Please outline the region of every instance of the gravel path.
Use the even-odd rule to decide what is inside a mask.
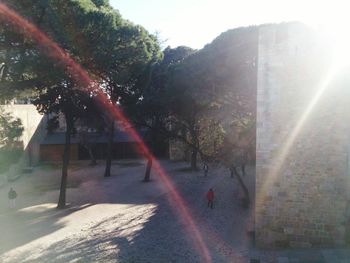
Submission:
[[[68,189],[68,200],[71,204],[68,209],[61,211],[54,208],[58,194],[57,190],[46,192],[40,195],[28,191],[28,180],[23,179],[15,187],[29,194],[19,202],[20,206],[18,211],[9,211],[4,208],[4,203],[0,209],[0,223],[2,235],[0,239],[0,262],[153,262],[178,262],[184,263],[203,262],[193,238],[193,231],[182,218],[182,214],[173,204],[167,188],[163,186],[154,174],[152,183],[141,183],[144,165],[126,166],[114,164],[114,175],[110,178],[102,178],[103,164],[93,168],[74,169],[69,176],[82,181],[78,188]],[[242,209],[239,204],[240,194],[236,179],[230,177],[228,171],[221,168],[211,168],[208,177],[204,177],[202,172],[193,173],[181,171],[185,164],[164,161],[162,164],[185,202],[208,249],[213,262],[248,262],[251,240],[246,232],[252,222],[251,211]],[[214,210],[207,207],[205,196],[209,188],[213,188],[215,193]],[[245,179],[250,189],[254,188],[254,170],[250,167]],[[2,195],[8,192],[6,188],[1,190]],[[55,177],[60,172],[54,171]]]

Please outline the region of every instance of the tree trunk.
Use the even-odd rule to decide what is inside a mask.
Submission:
[[[150,180],[150,174],[152,166],[152,158],[150,157],[148,158],[147,167],[145,173],[144,180],[145,182],[149,182]]]
[[[7,75],[8,69],[7,65],[5,63],[0,69],[0,80],[3,81],[4,81]]]
[[[97,162],[94,156],[91,146],[89,146],[88,148],[88,152],[90,157],[91,162],[90,160],[90,165],[94,166],[98,163]]]
[[[243,190],[245,197],[243,201],[243,206],[247,208],[249,207],[250,203],[249,191],[248,190],[242,179],[237,170],[236,167],[233,167],[232,169],[239,183]]]
[[[73,128],[73,120],[71,119],[65,114],[66,123],[65,142],[63,157],[62,172],[61,182],[59,198],[57,208],[64,208],[66,204],[66,189],[67,183],[68,169],[70,157],[70,142],[71,132]]]
[[[83,131],[79,133],[79,142],[88,152],[90,159],[90,165],[94,165],[93,166],[97,164],[94,154],[92,150],[92,145],[94,144],[90,142],[90,139],[88,133],[89,132]]]
[[[242,175],[245,176],[246,172],[245,174],[245,164],[242,164],[241,167],[242,171]]]
[[[155,116],[152,120],[152,127],[156,128],[150,130],[151,144],[151,149],[154,155],[157,156],[158,152],[158,146],[157,139],[158,141],[157,130],[158,123],[157,119],[157,116]]]
[[[197,156],[198,152],[197,149],[193,149],[192,151],[191,158],[191,170],[195,171],[198,170],[197,163]]]
[[[107,149],[106,161],[106,165],[105,170],[104,177],[109,177],[111,176],[111,172],[112,154],[113,141],[114,133],[114,121],[112,121],[109,128],[109,133]]]

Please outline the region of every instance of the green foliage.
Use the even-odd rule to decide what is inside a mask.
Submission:
[[[53,117],[49,119],[48,119],[47,123],[47,127],[46,128],[48,133],[50,134],[54,132],[59,126],[59,117],[58,115]]]
[[[23,143],[19,140],[24,130],[21,121],[17,118],[13,118],[10,114],[6,112],[2,109],[0,109],[0,173],[3,173],[7,171],[11,165],[17,162],[23,152]]]
[[[149,84],[143,90],[142,96],[142,100],[138,101],[134,114],[138,114],[138,118],[144,122],[155,116],[159,118],[163,119],[168,116],[168,107],[169,97],[173,96],[169,92],[168,86],[169,84],[169,71],[171,67],[178,64],[183,61],[186,57],[195,52],[195,51],[190,48],[186,47],[178,47],[174,49],[167,47],[163,53],[163,58],[155,64],[153,66],[151,70],[151,78]]]
[[[145,29],[126,20],[104,0],[32,1],[12,1],[4,1],[39,27],[57,43],[88,72],[110,99],[111,104],[120,106],[140,124],[150,127],[154,131],[153,138],[168,137],[182,140],[192,149],[199,152],[202,156],[215,158],[228,137],[239,141],[241,132],[254,123],[256,102],[256,67],[258,32],[258,27],[239,28],[225,32],[201,50],[196,51],[186,47],[166,48],[162,56],[156,37],[148,33]],[[86,116],[92,104],[93,93],[87,94],[81,91],[86,88],[76,83],[65,67],[48,58],[37,45],[14,30],[6,21],[0,28],[0,48],[6,52],[0,52],[0,62],[4,63],[0,85],[1,95],[9,97],[16,95],[16,91],[35,88],[37,96],[35,102],[40,113],[63,112],[73,120]]]
[[[108,0],[92,0],[92,1],[97,7],[106,6],[110,3],[109,2]]]
[[[252,142],[254,138],[244,136],[244,131],[249,130],[255,122],[256,96],[256,66],[258,35],[258,27],[249,27],[230,30],[222,34],[212,42],[199,51],[195,51],[185,47],[181,47],[174,49],[168,48],[164,50],[164,59],[156,64],[152,72],[151,83],[143,94],[143,100],[139,103],[139,119],[144,118],[143,124],[158,131],[167,137],[184,141],[192,151],[194,159],[197,151],[203,159],[220,159],[224,146],[231,145],[230,152],[234,150],[234,146],[247,137]],[[229,140],[229,144],[224,143]]]
[[[128,107],[129,116],[131,116],[137,125],[149,128],[152,145],[150,145],[155,154],[163,155],[167,147],[167,141],[169,137],[172,138],[174,134],[169,130],[170,112],[169,103],[172,97],[169,91],[169,71],[171,67],[178,64],[184,60],[184,58],[196,52],[190,48],[181,46],[174,49],[168,47],[164,50],[162,58],[150,68],[150,82],[142,89],[141,98],[132,107]]]
[[[23,149],[19,148],[9,148],[11,149],[0,148],[0,174],[7,172],[11,165],[17,163],[23,153]]]
[[[91,77],[104,85],[109,96],[116,101],[128,103],[133,96],[132,102],[139,96],[141,87],[148,74],[148,66],[158,59],[161,53],[156,38],[148,33],[144,28],[134,25],[121,17],[119,13],[108,5],[108,1],[70,0],[68,1],[33,1],[29,4],[25,1],[6,1],[9,5],[32,22],[37,25],[66,51],[90,73]],[[0,62],[5,63],[6,69],[3,75],[4,79],[0,84],[1,88],[1,97],[12,97],[17,95],[15,91],[19,90],[36,88],[42,91],[53,86],[65,86],[61,83],[71,78],[67,73],[64,65],[60,65],[48,58],[31,39],[25,38],[6,22],[0,28],[0,47],[5,52],[0,52]]]
[[[214,119],[206,118],[202,118],[204,119],[199,120],[199,137],[198,135],[199,145],[200,149],[203,155],[202,158],[206,158],[213,159],[220,153],[218,152],[222,146],[226,135],[226,133],[223,127],[219,122]]]
[[[10,113],[5,112],[1,107],[0,109],[0,149],[7,148],[13,148],[17,146],[24,129],[22,125],[21,120],[17,118],[13,118],[10,114]]]
[[[243,137],[243,131],[249,130],[253,123],[255,123],[256,101],[256,65],[258,37],[258,27],[249,27],[230,30],[217,37],[213,42],[186,59],[174,73],[174,85],[184,87],[182,92],[191,103],[187,102],[188,108],[182,107],[183,113],[180,114],[180,119],[184,119],[185,113],[196,112],[188,115],[193,115],[196,120],[199,127],[203,117],[206,119],[205,123],[215,120],[216,131],[213,131],[206,136],[208,130],[197,128],[199,131],[199,137],[203,138],[199,145],[200,149],[211,143],[215,143],[216,150],[213,157],[220,158],[222,147],[227,146],[224,142],[230,139],[233,145],[239,144]],[[188,99],[191,96],[192,101]]]
[[[62,48],[66,53],[86,70],[94,82],[101,84],[94,87],[101,88],[106,94],[113,106],[118,103],[124,107],[138,101],[145,82],[148,81],[150,65],[157,61],[160,56],[159,46],[155,37],[151,35],[141,26],[134,25],[121,17],[119,13],[108,5],[108,1],[88,0],[47,1],[39,0],[30,1],[8,0],[7,4],[38,27]],[[71,65],[66,65],[60,61],[55,61],[50,54],[45,54],[46,48],[40,46],[30,37],[25,37],[17,27],[13,27],[5,17],[0,17],[0,62],[6,66],[2,71],[0,85],[0,97],[4,96],[8,98],[16,96],[16,91],[22,91],[28,89],[37,91],[34,103],[40,113],[63,113],[67,124],[65,149],[63,158],[62,181],[58,207],[65,207],[65,190],[69,159],[69,146],[70,136],[74,129],[74,124],[77,119],[85,118],[89,112],[99,110],[99,116],[108,115],[102,107],[98,109],[93,101],[95,96],[95,90],[87,89],[86,83],[80,83],[70,70]]]

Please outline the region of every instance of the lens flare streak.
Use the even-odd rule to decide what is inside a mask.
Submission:
[[[63,50],[59,46],[32,24],[23,18],[4,4],[0,3],[0,20],[9,23],[20,33],[36,42],[40,48],[47,56],[56,61],[61,63],[63,67],[67,69],[76,83],[83,87],[88,87],[85,92],[97,91],[96,100],[100,108],[109,113],[116,119],[120,121],[131,138],[133,138],[138,144],[138,151],[147,158],[152,158],[154,161],[154,169],[159,176],[161,181],[169,191],[169,202],[186,226],[193,241],[193,244],[202,258],[201,262],[212,262],[210,254],[200,232],[191,216],[184,199],[180,195],[160,164],[151,153],[138,134],[132,127],[126,117],[118,107],[110,103],[106,95],[98,87],[96,83],[91,80],[86,72]]]

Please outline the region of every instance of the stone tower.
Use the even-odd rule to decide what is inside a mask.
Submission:
[[[349,94],[350,86],[349,77],[334,65],[330,46],[322,35],[299,23],[288,23],[277,25],[269,25],[261,27],[259,37],[257,104],[256,191],[255,225],[256,231],[256,242],[258,247],[312,247],[342,245],[346,242],[346,227],[348,223],[347,208],[350,176],[348,155],[350,130],[350,98]]]

